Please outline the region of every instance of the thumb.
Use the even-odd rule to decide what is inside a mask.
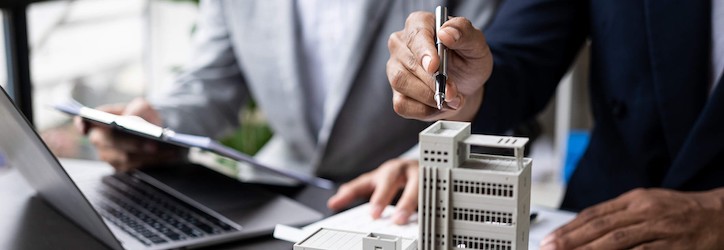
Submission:
[[[443,44],[450,49],[455,51],[463,57],[474,58],[483,57],[489,53],[489,49],[482,31],[474,27],[468,19],[461,17],[454,17],[444,23],[438,33],[438,36]]]
[[[78,116],[77,116],[73,118],[73,122],[74,126],[77,130],[79,132],[85,135],[88,133],[89,128],[89,124],[80,117]]]
[[[157,112],[151,105],[148,101],[143,98],[136,98],[130,102],[122,113],[122,115],[132,116],[136,116],[140,117],[149,122],[156,125],[161,125],[162,122],[160,116]]]

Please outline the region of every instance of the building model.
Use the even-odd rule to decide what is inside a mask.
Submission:
[[[421,250],[445,249],[527,249],[530,220],[530,180],[532,159],[522,157],[527,138],[475,135],[471,135],[470,123],[461,122],[438,121],[420,133],[420,169],[419,204],[418,209],[420,229],[418,239]],[[513,156],[505,156],[471,153],[471,146],[489,149],[497,149],[513,150]]]
[[[328,228],[320,228],[293,246],[295,250],[396,250],[483,249],[512,250],[527,249],[530,223],[530,182],[532,159],[523,157],[527,138],[475,135],[471,135],[470,123],[460,122],[438,121],[420,133],[420,171],[418,216],[419,230],[418,239],[412,239],[391,235],[358,232]],[[512,151],[512,156],[470,153],[473,147]]]

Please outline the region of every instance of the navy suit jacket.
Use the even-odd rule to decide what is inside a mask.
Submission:
[[[709,96],[711,42],[711,2],[707,0],[509,0],[504,2],[491,26],[484,32],[495,58],[493,74],[485,86],[484,102],[473,124],[475,132],[494,133],[504,131],[532,117],[542,109],[552,96],[559,81],[586,40],[591,42],[591,64],[590,91],[594,124],[589,145],[570,181],[562,205],[564,209],[579,210],[612,198],[637,187],[661,187],[680,190],[706,190],[724,186],[724,82]]]

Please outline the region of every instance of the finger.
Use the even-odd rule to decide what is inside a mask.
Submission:
[[[130,170],[135,168],[137,166],[129,165],[128,159],[129,159],[128,155],[124,152],[113,148],[97,148],[96,153],[99,159],[103,161],[107,162],[112,166],[113,166],[116,171],[122,172],[126,172]]]
[[[98,110],[117,115],[121,115],[124,111],[126,107],[126,105],[124,104],[105,104],[107,105],[102,105],[97,107]]]
[[[105,134],[107,137],[103,139],[107,140],[107,145],[129,153],[139,153],[152,154],[157,153],[159,147],[158,143],[149,139],[143,138],[139,136],[129,134],[121,131],[115,130],[110,130],[110,133]]]
[[[570,222],[556,230],[544,239],[543,242],[545,242],[554,238],[562,236],[590,222],[590,221],[606,215],[611,214],[623,210],[627,207],[629,200],[625,197],[622,196],[614,199],[586,209],[584,210]]]
[[[430,121],[435,120],[435,116],[439,113],[438,109],[422,103],[397,92],[393,90],[393,108],[396,113],[405,118],[410,119],[417,119],[425,121]]]
[[[140,117],[148,122],[157,125],[161,125],[161,120],[153,108],[150,103],[143,98],[136,98],[130,102],[123,111],[121,115],[136,116]]]
[[[644,243],[634,247],[632,250],[644,250],[663,249],[669,249],[673,248],[671,243],[664,240],[655,240],[655,241]]]
[[[125,172],[137,169],[141,167],[156,165],[159,165],[163,163],[183,160],[184,156],[181,149],[176,147],[160,147],[157,153],[151,154],[143,152],[139,153],[128,152],[114,147],[102,146],[96,146],[98,158],[103,161],[107,162],[120,172]]]
[[[489,55],[490,51],[482,31],[474,27],[468,19],[461,17],[454,17],[443,24],[438,33],[441,42],[447,47],[457,52],[457,53],[465,58],[481,58]]]
[[[89,140],[94,146],[99,148],[112,147],[112,145],[110,137],[111,129],[106,127],[103,127],[97,126],[95,127],[90,127],[88,132],[88,136]]]
[[[432,76],[423,71],[421,67],[417,68],[418,73],[408,68],[402,62],[392,59],[388,62],[387,71],[388,79],[393,90],[427,105],[431,107],[437,107],[433,98],[434,94],[433,88],[434,84],[434,80]]]
[[[362,198],[368,197],[372,192],[374,188],[371,176],[369,173],[360,176],[351,181],[344,184],[338,189],[337,193],[328,199],[327,206],[332,210],[338,211],[344,208],[357,199]]]
[[[449,108],[456,110],[460,108],[463,103],[463,96],[459,94],[457,87],[457,85],[453,83],[453,81],[448,80],[446,86],[445,96],[445,100]]]
[[[375,219],[380,218],[384,208],[391,204],[392,200],[403,185],[402,180],[404,168],[404,161],[396,160],[390,160],[381,165],[375,172],[375,189],[370,199],[370,203],[373,208],[371,216]]]
[[[412,161],[405,170],[406,174],[406,183],[402,195],[396,205],[396,211],[393,220],[394,223],[402,225],[403,224],[407,224],[410,216],[417,209],[418,201],[418,186],[419,182],[418,177],[419,170],[417,166],[417,161]]]
[[[154,166],[169,162],[179,161],[181,156],[177,151],[170,151],[166,150],[155,154],[138,153],[132,154],[127,154],[126,161],[126,165],[129,170],[135,169],[143,167]]]
[[[431,58],[432,57],[426,56],[421,59],[416,55],[413,52],[408,46],[410,42],[409,39],[417,39],[403,33],[407,31],[401,31],[392,34],[388,41],[388,48],[389,48],[391,57],[388,63],[392,61],[398,62],[411,72],[413,73],[419,78],[428,82],[434,82],[434,78],[432,77],[432,73],[428,72],[426,68],[433,68],[429,66]]]
[[[114,168],[119,172],[129,172],[144,167],[157,165],[165,161],[168,161],[176,157],[173,155],[165,154],[161,155],[161,154],[156,155],[140,154],[130,153],[119,150],[111,149],[106,149],[100,150],[98,154],[101,160],[108,162]]]
[[[415,12],[410,15],[406,21],[404,39],[408,47],[415,57],[419,59],[419,62],[428,73],[432,73],[436,71],[439,63],[439,58],[437,55],[435,44],[435,24],[434,15],[429,12]]]
[[[73,122],[74,126],[81,134],[85,135],[89,132],[88,131],[90,124],[87,122],[82,118],[78,116],[74,117],[73,118]]]
[[[157,144],[149,140],[142,139],[136,136],[125,134],[103,126],[91,126],[87,135],[92,145],[100,149],[112,148],[121,151],[128,153],[137,153],[142,152],[151,153],[155,153],[158,146],[153,144]]]
[[[633,247],[660,239],[663,235],[658,227],[654,227],[648,223],[641,223],[638,224],[615,230],[592,242],[582,247],[588,249],[629,249]]]
[[[595,241],[603,236],[629,226],[644,222],[646,218],[642,218],[639,214],[629,212],[625,210],[608,215],[601,216],[591,220],[587,223],[580,227],[568,232],[564,235],[560,235],[555,239],[556,245],[561,246],[565,249],[573,249]]]

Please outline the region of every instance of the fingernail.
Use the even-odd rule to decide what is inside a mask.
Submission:
[[[404,211],[396,211],[392,219],[394,223],[399,224],[405,224],[407,223],[410,216],[410,215],[408,212]]]
[[[448,34],[457,42],[461,37],[461,33],[457,29],[449,27],[447,27],[443,29],[442,28],[440,32],[444,32]]]
[[[542,246],[547,245],[552,242],[555,238],[553,234],[550,234],[548,235],[542,239],[541,243],[539,244]]]
[[[427,55],[424,55],[422,59],[422,65],[425,71],[428,71],[431,60],[431,56]]]
[[[447,100],[447,105],[452,109],[456,110],[460,108],[460,105],[461,101],[460,97],[455,97],[448,101]]]
[[[371,210],[371,214],[373,219],[379,219],[384,209],[384,207],[380,205],[372,205]]]
[[[542,250],[556,250],[556,245],[551,242],[549,243],[544,245],[539,249]]]

